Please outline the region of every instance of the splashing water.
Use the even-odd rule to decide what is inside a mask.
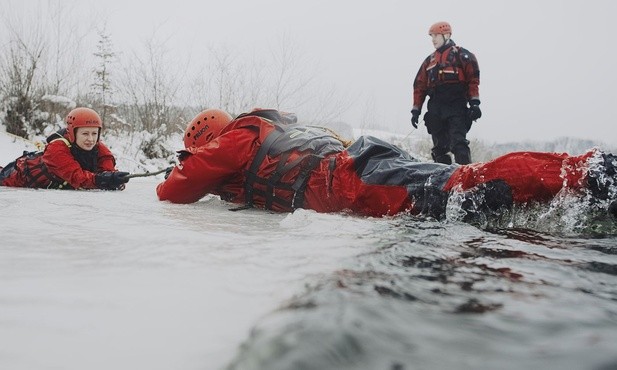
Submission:
[[[611,155],[606,155],[596,151],[588,162],[588,175],[598,189],[581,184],[582,189],[572,189],[567,187],[566,172],[575,170],[566,164],[562,169],[563,189],[548,203],[531,202],[526,204],[515,204],[512,208],[489,213],[479,213],[471,223],[483,229],[521,228],[565,236],[577,236],[600,237],[617,234],[617,221],[607,211],[611,201],[617,199],[617,176],[615,172],[617,165],[617,158]],[[446,221],[460,221],[464,219],[467,213],[463,204],[466,200],[473,202],[471,209],[480,209],[481,203],[485,200],[481,194],[475,198],[470,198],[459,187],[450,195],[446,210]]]

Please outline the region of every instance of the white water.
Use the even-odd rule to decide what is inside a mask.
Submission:
[[[230,205],[213,198],[191,205],[175,205],[157,201],[154,189],[157,181],[152,179],[132,179],[124,192],[86,191],[64,191],[0,188],[0,364],[7,369],[61,368],[66,369],[217,369],[225,364],[260,316],[277,308],[280,303],[302,289],[306,277],[332,272],[344,258],[356,255],[372,244],[384,221],[302,211],[287,215],[254,211],[228,212]]]

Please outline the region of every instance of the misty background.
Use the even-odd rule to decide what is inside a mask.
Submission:
[[[31,138],[54,129],[73,105],[91,106],[102,114],[108,131],[120,133],[146,130],[154,138],[180,132],[195,114],[206,107],[221,107],[234,115],[261,106],[296,112],[302,122],[329,125],[350,132],[346,127],[392,131],[415,143],[417,152],[426,153],[431,143],[424,126],[414,131],[409,123],[413,80],[422,60],[433,51],[427,29],[433,22],[445,20],[453,25],[453,41],[475,53],[479,61],[481,73],[480,91],[483,115],[469,133],[475,160],[483,160],[510,150],[547,150],[578,152],[595,145],[611,150],[617,146],[612,106],[617,77],[611,71],[614,52],[611,46],[612,18],[617,6],[608,1],[486,3],[479,1],[430,3],[387,0],[379,4],[372,2],[331,1],[287,2],[278,0],[213,2],[209,1],[140,2],[122,1],[4,1],[0,6],[2,29],[0,36],[0,93],[2,100],[0,119],[8,132]],[[166,148],[141,143],[153,155],[166,156]]]

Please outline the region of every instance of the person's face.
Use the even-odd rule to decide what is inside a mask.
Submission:
[[[76,129],[75,138],[75,144],[79,147],[84,150],[89,151],[93,149],[97,142],[99,132],[99,128],[93,127],[80,127]]]
[[[430,34],[434,48],[437,49],[438,49],[443,46],[445,42],[445,38],[444,35],[440,34]]]

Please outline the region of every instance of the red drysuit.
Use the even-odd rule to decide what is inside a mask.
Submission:
[[[510,187],[514,202],[543,201],[550,199],[564,186],[576,189],[586,185],[587,161],[593,152],[580,156],[550,153],[511,153],[487,163],[460,166],[420,162],[395,146],[369,136],[362,137],[346,148],[326,130],[298,125],[286,125],[248,113],[240,116],[223,129],[220,136],[203,146],[181,152],[179,163],[156,189],[159,199],[179,203],[193,203],[209,193],[217,195],[227,201],[281,211],[291,211],[296,208],[306,208],[321,212],[349,211],[366,216],[392,215],[402,212],[421,213],[435,203],[441,203],[438,214],[443,213],[448,193],[454,190],[472,190],[479,185],[493,181],[501,181]]]
[[[99,141],[92,151],[87,152],[79,148],[74,144],[70,144],[67,136],[56,133],[48,137],[48,143],[43,153],[37,152],[26,153],[5,167],[0,174],[0,185],[13,187],[46,188],[92,189],[97,188],[95,181],[95,174],[104,171],[115,171],[115,159],[108,147]]]

